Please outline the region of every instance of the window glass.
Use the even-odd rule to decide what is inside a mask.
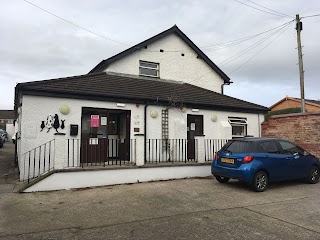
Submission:
[[[247,120],[246,118],[232,117],[228,117],[228,120],[232,128],[232,137],[235,138],[241,136],[243,137],[247,135]]]
[[[141,60],[140,65],[141,67],[152,68],[157,69],[158,67],[158,65],[154,63],[142,62]]]
[[[145,62],[144,61],[140,61],[139,70],[139,74],[143,76],[159,77],[159,64],[155,63]]]
[[[268,153],[279,153],[279,150],[275,142],[271,141],[267,141],[269,142],[263,142],[259,144],[259,146],[262,150],[263,152]]]
[[[244,153],[251,152],[252,146],[252,142],[244,141],[230,141],[229,143],[225,145],[225,147],[221,150],[223,151],[227,150],[233,153]]]
[[[144,75],[153,76],[157,77],[157,74],[158,70],[144,68],[140,68],[140,75]]]
[[[299,147],[289,142],[283,141],[279,141],[280,144],[285,154],[289,154],[293,155],[298,154],[302,152],[302,149]]]

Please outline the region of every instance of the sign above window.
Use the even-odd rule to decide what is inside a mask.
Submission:
[[[141,76],[158,77],[159,77],[159,64],[157,63],[153,63],[144,61],[140,61],[139,70],[139,75]]]

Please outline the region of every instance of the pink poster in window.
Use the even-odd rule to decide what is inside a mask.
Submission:
[[[91,115],[91,119],[90,124],[91,127],[99,127],[99,115]]]

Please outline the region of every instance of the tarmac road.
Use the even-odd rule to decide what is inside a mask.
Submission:
[[[232,181],[227,184],[220,184],[212,178],[190,179],[144,183],[89,189],[21,194],[10,191],[0,191],[0,239],[16,240],[23,239],[150,239],[296,239],[320,239],[320,184],[311,185],[300,182],[283,183],[271,185],[267,191],[262,193],[254,192],[244,185],[236,181]]]

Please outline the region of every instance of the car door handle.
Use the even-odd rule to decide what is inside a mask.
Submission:
[[[292,160],[292,157],[286,157],[287,160]]]

